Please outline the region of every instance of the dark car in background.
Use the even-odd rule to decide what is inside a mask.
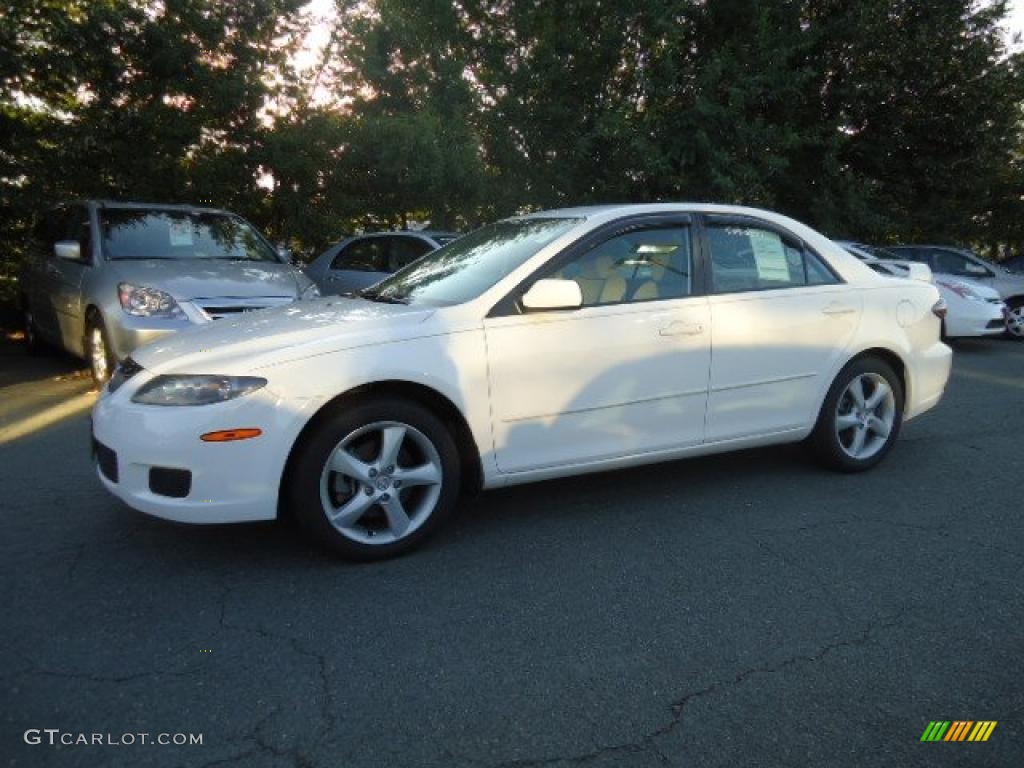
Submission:
[[[316,287],[298,268],[294,267],[250,223],[228,211],[190,206],[100,201],[86,201],[56,207],[44,215],[35,230],[35,245],[21,278],[25,333],[31,351],[44,341],[88,360],[95,381],[102,386],[118,363],[136,347],[177,331],[256,309],[275,306],[318,295]]]
[[[422,230],[367,233],[346,238],[325,251],[306,268],[306,273],[324,295],[345,293],[360,290],[376,283],[424,255],[437,249],[458,238],[460,234],[453,232]]]

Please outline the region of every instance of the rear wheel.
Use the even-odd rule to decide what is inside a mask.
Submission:
[[[831,468],[847,472],[863,471],[879,463],[891,449],[901,428],[904,403],[903,388],[897,375],[885,361],[874,357],[865,357],[853,361],[843,369],[832,384],[809,442],[818,460]]]
[[[102,388],[109,380],[116,366],[116,361],[110,347],[107,334],[102,320],[97,313],[92,313],[87,322],[85,344],[86,357],[94,383],[98,388]]]
[[[289,509],[304,528],[327,547],[349,559],[366,561],[392,557],[415,547],[436,530],[453,511],[458,496],[460,465],[454,440],[445,425],[429,411],[414,403],[387,397],[339,406],[319,424],[314,433],[298,447],[287,489]]]

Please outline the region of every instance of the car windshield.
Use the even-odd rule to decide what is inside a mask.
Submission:
[[[378,301],[446,306],[462,303],[476,298],[529,259],[540,250],[580,222],[579,218],[538,218],[501,221],[469,233],[430,253],[362,292],[363,297]]]
[[[869,254],[879,259],[888,260],[898,260],[903,261],[905,258],[891,251],[881,247],[869,245],[861,245],[860,247]]]
[[[99,215],[104,256],[112,260],[163,259],[172,260],[212,259],[275,262],[280,261],[275,251],[259,234],[255,229],[239,217],[225,213],[177,210],[115,208],[101,210]]]

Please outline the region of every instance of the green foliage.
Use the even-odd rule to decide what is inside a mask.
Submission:
[[[297,37],[301,0],[249,0],[224,4],[215,0],[166,0],[160,3],[137,0],[41,0],[6,4],[0,10],[0,171],[0,204],[7,214],[0,223],[0,246],[5,250],[0,292],[9,292],[33,217],[45,206],[69,198],[98,197],[180,202],[206,200],[258,213],[261,195],[255,184],[258,166],[257,150],[269,128],[262,114],[275,89],[274,77],[286,68]]]
[[[316,251],[355,228],[399,227],[413,220],[462,229],[524,209],[609,201],[698,200],[745,203],[780,209],[836,235],[883,241],[918,238],[1020,248],[1024,243],[1024,155],[1021,151],[1022,58],[1007,51],[999,25],[1006,16],[1006,2],[879,0],[652,0],[641,5],[623,0],[340,0],[330,45],[314,75],[295,71],[292,58],[309,24],[301,0],[37,0],[0,6],[0,248],[0,296],[13,290],[12,277],[34,214],[52,201],[87,196],[212,203],[239,211],[300,250]]]
[[[539,3],[502,0],[377,0],[368,11],[366,3],[346,4],[343,19],[351,37],[340,53],[346,94],[362,94],[354,108],[361,115],[418,115],[428,112],[459,123],[483,154],[482,193],[459,198],[464,216],[495,215],[524,208],[618,200],[699,199],[777,207],[834,234],[881,240],[917,238],[1020,243],[1020,227],[1012,224],[1021,193],[1019,111],[1024,91],[1020,57],[1008,55],[999,25],[1006,12],[1004,1],[979,6],[967,0],[939,0],[934,3],[820,0],[760,2],[756,0],[654,0],[641,6],[621,0]]]

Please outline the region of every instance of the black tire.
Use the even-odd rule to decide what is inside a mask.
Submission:
[[[39,356],[45,354],[48,350],[47,345],[40,339],[29,303],[26,298],[22,303],[22,321],[26,353],[31,356]]]
[[[816,460],[828,468],[844,472],[858,472],[870,469],[885,458],[898,436],[902,423],[904,404],[904,390],[899,378],[888,363],[876,357],[867,356],[853,360],[840,371],[830,388],[822,406],[817,422],[808,442],[808,446]],[[891,416],[891,425],[885,438],[869,428],[866,433],[873,442],[865,447],[874,449],[868,456],[856,457],[849,452],[855,437],[850,430],[867,429],[859,425],[840,431],[838,419],[858,419],[856,406],[847,390],[856,379],[869,382],[879,376],[887,383],[892,395],[891,402],[887,396],[879,407],[886,407],[883,423]],[[870,401],[873,390],[865,398]],[[853,406],[852,412],[848,412],[848,406]]]
[[[393,557],[417,547],[450,517],[457,502],[460,485],[460,461],[455,441],[444,423],[430,411],[415,402],[389,397],[342,402],[320,417],[312,430],[296,447],[286,482],[287,511],[307,533],[330,550],[350,560],[371,561]],[[351,443],[352,453],[376,468],[376,479],[367,482],[395,482],[403,469],[439,462],[441,482],[428,485],[408,485],[397,492],[393,486],[391,492],[403,505],[430,507],[423,499],[438,491],[430,512],[408,515],[414,529],[397,539],[383,503],[366,501],[370,506],[346,533],[328,519],[328,503],[336,510],[372,492],[374,500],[387,491],[385,487],[361,485],[344,474],[327,471],[327,462],[352,434],[385,423],[408,428],[399,459],[391,466],[396,468],[386,474],[379,459],[383,454],[383,433],[373,429]],[[435,451],[431,459],[417,441],[424,437]],[[382,543],[372,543],[372,537],[379,537]]]
[[[89,365],[91,376],[96,387],[101,389],[107,384],[117,365],[117,361],[111,350],[109,338],[101,317],[95,312],[91,312],[87,318],[84,345],[86,360]],[[94,342],[97,332],[103,347],[102,354],[98,355],[94,349]],[[101,356],[105,361],[105,365],[101,367],[99,359]]]

